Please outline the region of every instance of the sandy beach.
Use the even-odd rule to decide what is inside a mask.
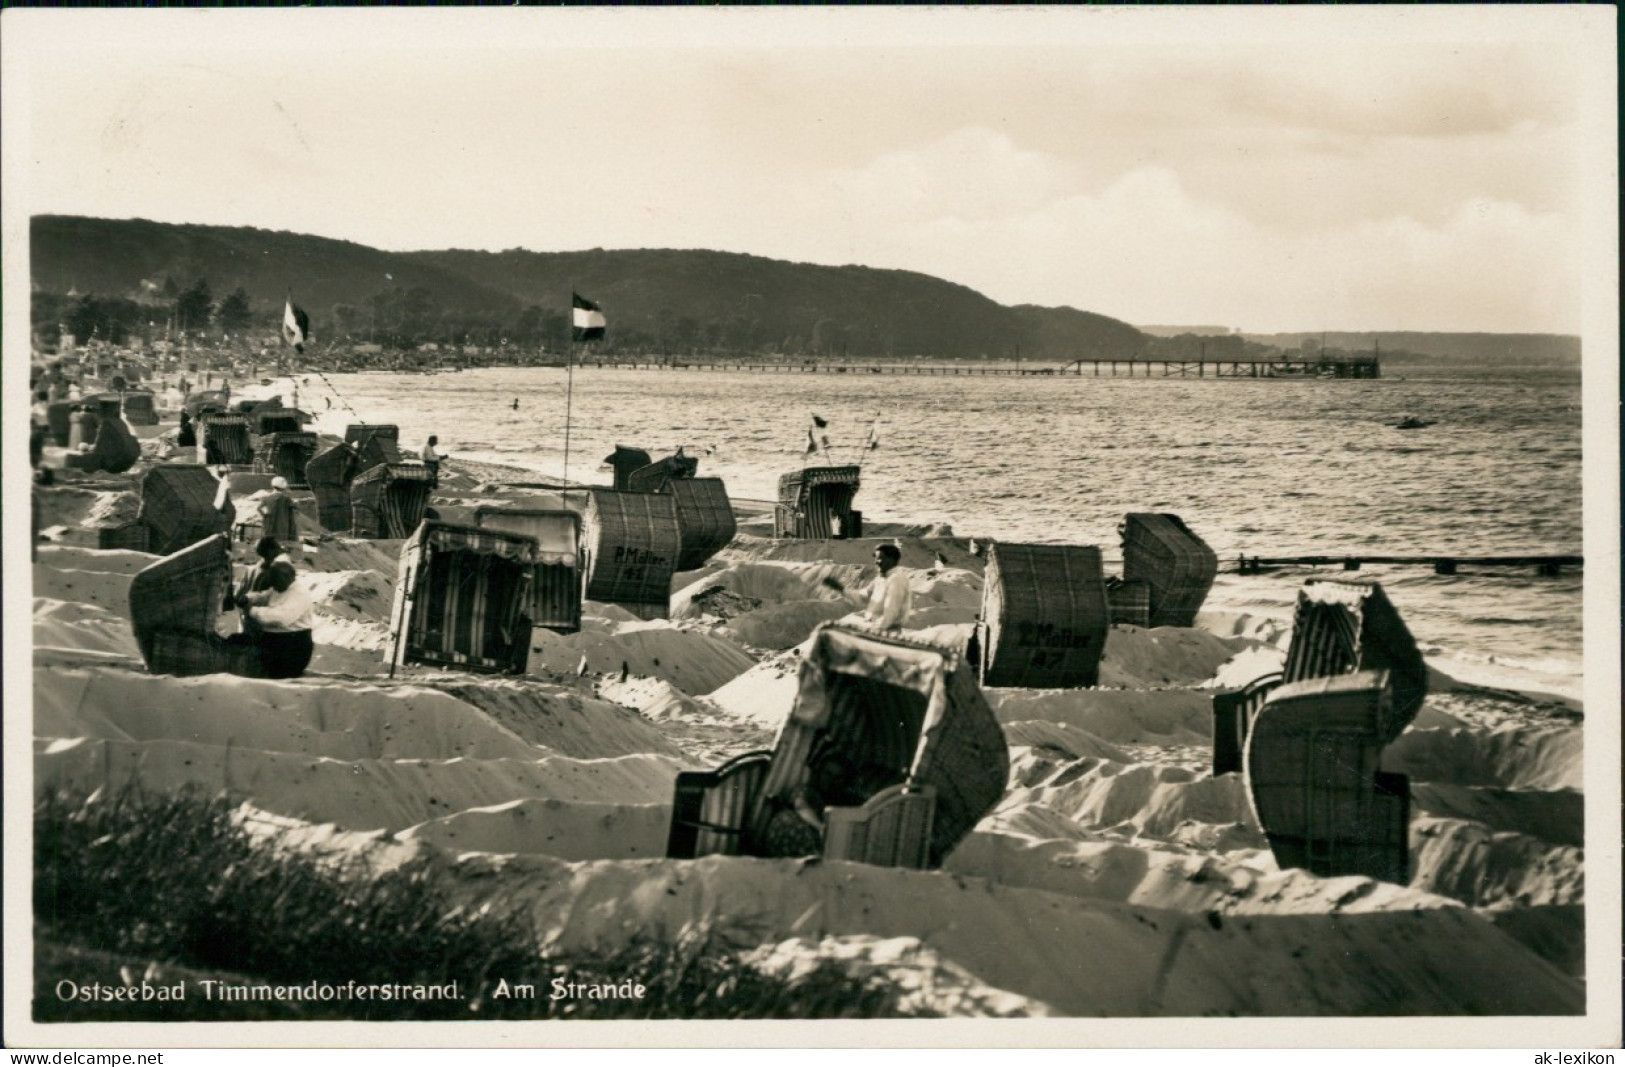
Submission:
[[[1282,619],[1205,610],[1192,628],[1112,626],[1096,689],[986,691],[1011,753],[1005,797],[936,871],[719,856],[690,861],[664,858],[675,775],[771,745],[791,706],[802,648],[815,627],[848,612],[821,580],[863,581],[875,543],[896,541],[915,597],[909,636],[962,647],[981,604],[984,559],[968,550],[976,530],[884,523],[851,541],[774,540],[766,506],[735,500],[738,535],[703,567],[673,579],[670,619],[644,622],[619,607],[587,601],[579,634],[534,630],[526,675],[514,678],[408,666],[388,677],[389,618],[401,541],[357,541],[320,528],[311,494],[299,491],[303,580],[317,604],[315,661],[299,680],[153,676],[145,669],[129,623],[129,582],[156,556],[96,547],[98,532],[134,516],[141,470],[165,449],[163,436],[148,437],[149,457],[126,475],[60,473],[55,487],[36,489],[44,534],[33,569],[35,789],[224,793],[258,835],[285,848],[364,859],[378,872],[425,858],[453,899],[502,900],[531,918],[553,951],[608,950],[634,936],[678,940],[698,929],[714,930],[761,968],[782,971],[826,959],[893,979],[934,1012],[987,1017],[1567,1015],[1586,1011],[1582,707],[1574,701],[1469,686],[1434,670],[1424,708],[1382,760],[1412,780],[1408,885],[1279,869],[1251,812],[1241,775],[1210,774],[1211,694],[1278,669],[1291,634]],[[451,459],[430,504],[450,522],[482,505],[557,508],[560,492],[512,487],[534,473]],[[237,513],[249,514],[264,477],[237,477]],[[251,545],[233,544],[235,562],[246,563]]]

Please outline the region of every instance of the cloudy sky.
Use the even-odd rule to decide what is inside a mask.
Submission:
[[[984,9],[380,12],[6,12],[3,38],[8,242],[20,211],[280,228],[397,249],[711,248],[800,261],[917,270],[970,286],[1005,304],[1071,305],[1141,324],[1215,324],[1250,330],[1385,329],[1582,332],[1587,262],[1618,220],[1596,183],[1613,172],[1613,9],[1564,7],[1541,9]]]

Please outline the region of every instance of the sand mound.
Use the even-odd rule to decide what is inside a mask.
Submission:
[[[706,702],[732,719],[749,721],[765,727],[776,728],[785,721],[794,702],[801,659],[799,647],[762,661],[710,694]]]
[[[1522,834],[1493,832],[1481,824],[1450,819],[1422,818],[1413,821],[1411,829],[1412,885],[1474,905],[1570,905],[1584,902],[1583,854],[1581,848],[1552,845]]]
[[[599,674],[627,674],[664,679],[691,696],[709,693],[753,667],[754,660],[736,644],[719,637],[659,624],[612,634],[585,632],[563,635],[542,629],[534,630],[529,667],[560,673],[575,673],[584,657],[587,671]]]
[[[1014,748],[1025,746],[1036,751],[1025,756],[1013,756],[1013,763],[1019,763],[1038,755],[1048,760],[1075,760],[1088,757],[1125,763],[1131,762],[1131,757],[1123,750],[1084,730],[1063,723],[1031,720],[1005,723],[1003,729],[1008,745]]]
[[[46,649],[115,656],[139,661],[140,653],[127,618],[93,605],[36,598],[34,602],[34,621],[33,636],[36,654]]]
[[[320,610],[332,618],[388,624],[393,600],[393,587],[374,571],[339,570],[311,572],[303,575],[303,584]]]
[[[40,546],[37,566],[46,568],[115,574],[132,576],[161,558],[153,554],[121,549],[100,549],[70,546]]]
[[[1281,672],[1285,659],[1285,651],[1269,646],[1260,646],[1243,650],[1219,667],[1209,684],[1215,688],[1242,688],[1267,675]]]
[[[1509,726],[1487,732],[1465,728],[1408,730],[1383,752],[1383,767],[1410,775],[1413,781],[1447,782],[1452,784],[1538,790],[1579,789],[1583,788],[1582,729],[1568,726],[1531,727]]]
[[[1059,764],[1047,778],[1008,789],[998,811],[1032,804],[1058,812],[1085,828],[1116,835],[1177,840],[1188,839],[1196,823],[1211,826],[1254,825],[1241,776],[1204,777],[1180,767],[1085,758]]]
[[[1206,745],[1211,739],[1211,693],[1199,690],[1140,691],[1116,689],[1068,690],[985,689],[985,691],[1000,723],[1036,720],[1064,723],[1116,744]]]
[[[1584,796],[1572,791],[1546,792],[1506,790],[1422,782],[1411,784],[1411,805],[1413,813],[1477,821],[1494,830],[1525,834],[1547,843],[1578,846],[1584,844]]]
[[[114,614],[128,617],[131,574],[98,571],[59,569],[39,563],[33,566],[33,592],[35,597],[97,606]]]
[[[346,571],[370,571],[392,591],[399,567],[399,553],[404,542],[397,540],[358,540],[338,536],[321,539],[317,544],[305,546],[302,569],[313,572]]]
[[[1554,905],[1550,906],[1509,909],[1485,909],[1480,912],[1500,930],[1506,933],[1572,977],[1583,979],[1586,967],[1586,937],[1585,908],[1581,905]]]
[[[680,753],[655,726],[619,705],[559,686],[494,680],[477,683],[445,684],[436,687],[483,711],[494,722],[528,742],[580,759],[597,759],[642,753],[676,756]]]
[[[842,602],[807,600],[773,605],[744,613],[730,620],[722,632],[741,644],[760,649],[783,650],[802,644],[820,624],[841,618],[850,613],[850,607]]]
[[[73,739],[48,743],[35,751],[37,788],[117,789],[132,781],[149,790],[172,791],[188,785],[249,800],[267,811],[356,830],[384,829],[393,832],[456,812],[523,799],[551,797],[576,801],[641,804],[668,803],[678,764],[668,757],[639,755],[609,760],[541,759],[341,760],[179,741],[130,742],[114,740]]]
[[[500,805],[463,811],[409,828],[398,835],[402,840],[417,840],[455,851],[539,854],[573,861],[607,859],[663,858],[670,826],[670,804],[618,804],[569,802],[551,798],[522,800]]]
[[[40,504],[40,529],[58,526],[67,527],[75,536],[87,536],[93,545],[96,535],[95,528],[119,526],[134,520],[139,509],[140,495],[127,488],[94,488],[63,485],[58,487],[36,489],[35,494]]]
[[[1203,610],[1198,612],[1195,621],[1196,628],[1219,637],[1239,637],[1278,647],[1284,651],[1290,637],[1290,623],[1283,620],[1234,611]]]
[[[1109,631],[1101,662],[1099,684],[1106,687],[1148,687],[1203,684],[1211,679],[1220,668],[1239,653],[1253,646],[1246,638],[1223,638],[1195,629],[1163,627],[1148,630],[1127,626],[1114,626]]]
[[[881,543],[897,543],[901,551],[900,565],[911,570],[925,571],[936,567],[939,552],[948,562],[948,566],[981,575],[984,565],[982,560],[969,554],[962,540],[950,538],[927,538],[904,533],[847,540],[779,539],[740,534],[716,557],[725,561],[771,561],[838,564],[870,568],[872,574],[874,548]]]
[[[658,679],[630,677],[622,683],[616,675],[599,680],[596,691],[601,698],[619,706],[637,711],[644,719],[655,721],[663,719],[697,719],[707,714],[701,705],[668,682]]]

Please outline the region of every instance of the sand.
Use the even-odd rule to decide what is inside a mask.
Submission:
[[[527,674],[516,679],[410,666],[388,677],[389,621],[400,541],[356,541],[309,527],[302,570],[317,605],[317,658],[297,681],[151,676],[127,622],[129,579],[156,556],[95,549],[82,529],[131,513],[130,481],[101,478],[42,492],[50,524],[64,528],[34,564],[36,786],[222,790],[242,804],[244,824],[289,846],[365,858],[378,868],[425,855],[453,895],[499,892],[564,949],[613,947],[632,935],[680,937],[711,927],[770,969],[804,968],[820,958],[894,979],[921,1005],[963,1016],[1542,1014],[1584,1010],[1583,710],[1573,702],[1476,688],[1439,676],[1417,721],[1384,753],[1383,766],[1412,778],[1411,880],[1405,885],[1279,869],[1252,815],[1241,776],[1210,774],[1211,695],[1279,669],[1288,633],[1284,620],[1204,611],[1193,628],[1112,628],[1095,690],[986,690],[1011,752],[1006,796],[936,872],[742,857],[664,859],[674,776],[770,745],[792,704],[802,648],[815,627],[850,610],[819,584],[828,575],[851,584],[866,577],[875,541],[775,541],[761,533],[762,509],[741,508],[742,533],[701,570],[676,577],[669,620],[644,621],[617,607],[587,602],[581,633],[534,630]],[[910,634],[962,646],[980,607],[982,563],[950,529],[896,526],[878,532],[899,542],[916,598]],[[485,464],[449,467],[434,505],[446,516],[502,499],[549,507],[558,496],[499,484],[519,476]]]

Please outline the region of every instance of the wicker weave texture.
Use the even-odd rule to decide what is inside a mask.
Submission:
[[[1409,725],[1421,707],[1427,691],[1427,667],[1412,635],[1378,583],[1315,581],[1300,590],[1283,677],[1289,683],[1361,671],[1383,670],[1389,673],[1392,698],[1378,731],[1381,743],[1390,743]]]
[[[387,424],[351,424],[346,426],[344,440],[346,444],[353,446],[358,445],[368,437],[381,437],[398,444],[399,436],[399,425]]]
[[[319,443],[317,434],[309,432],[278,432],[259,437],[256,448],[255,467],[257,472],[279,475],[287,479],[291,487],[308,487],[306,469],[310,460],[315,456]]]
[[[148,552],[150,540],[150,532],[145,524],[137,520],[113,527],[102,527],[97,530],[97,548],[105,550],[130,550]]]
[[[557,509],[516,509],[482,506],[474,512],[475,524],[480,527],[534,537],[542,548],[543,558],[533,567],[527,613],[532,625],[562,633],[572,633],[580,630],[582,591],[582,582],[580,566],[581,520],[576,512]],[[567,544],[576,562],[548,561],[547,546]]]
[[[681,534],[675,498],[668,494],[649,494],[593,489],[589,491],[583,531],[588,557],[585,598],[620,605],[645,618],[664,618],[668,609],[671,583],[681,549]]]
[[[778,487],[778,505],[775,516],[775,536],[818,539],[852,535],[852,501],[860,487],[860,467],[853,466],[810,467],[781,475]]]
[[[737,522],[723,481],[719,478],[686,478],[669,483],[668,490],[676,501],[680,529],[681,547],[676,567],[678,571],[696,570],[732,541],[737,531]]]
[[[202,461],[209,464],[249,465],[253,462],[253,448],[247,416],[238,414],[203,414],[197,418],[198,451]]]
[[[1123,579],[1148,581],[1150,590],[1151,626],[1192,626],[1217,574],[1217,554],[1176,515],[1161,513],[1131,513],[1126,516],[1122,528],[1123,558]]]
[[[260,436],[281,433],[302,433],[306,417],[303,412],[296,409],[278,408],[270,409],[261,408],[254,411],[250,417],[253,435]]]
[[[1110,618],[1099,549],[1092,546],[1014,544],[1002,542],[989,546],[982,611],[987,635],[983,658],[982,684],[1001,687],[1056,688],[1090,687],[1096,684]]]
[[[165,555],[173,554],[214,534],[227,532],[231,519],[215,508],[214,503],[220,484],[205,466],[172,464],[151,467],[142,475],[141,488],[142,497],[137,519],[151,530],[150,551]]]
[[[630,473],[626,480],[628,490],[639,492],[663,492],[673,481],[695,477],[698,465],[698,458],[675,454],[655,461]]]
[[[431,491],[430,475],[424,466],[410,464],[381,464],[356,476],[350,488],[351,534],[358,538],[381,539],[399,539],[411,536],[422,522]]]
[[[154,395],[150,392],[128,392],[124,398],[124,414],[126,421],[133,425],[156,425],[159,421],[156,412]]]
[[[602,462],[611,466],[614,473],[613,488],[619,491],[626,491],[630,489],[630,478],[633,473],[650,465],[651,459],[649,453],[644,450],[617,445],[614,452],[605,458]]]
[[[476,672],[506,671],[514,664],[518,648],[529,645],[530,633],[516,625],[528,596],[528,578],[535,559],[535,539],[502,531],[430,522],[423,523],[403,546],[393,617],[400,624],[399,662],[429,664]],[[510,555],[491,549],[497,544]]]
[[[215,534],[157,561],[134,575],[129,592],[132,629],[150,669],[167,673],[204,673],[180,670],[171,662],[154,662],[154,637],[161,632],[175,632],[200,636],[214,634],[215,622],[231,580],[228,540],[224,535]]]
[[[1108,579],[1106,589],[1111,624],[1133,625],[1144,628],[1151,626],[1150,595],[1150,585],[1143,581],[1124,581],[1117,579]]]
[[[356,470],[357,456],[350,446],[340,443],[319,452],[306,463],[305,474],[307,484],[315,497],[319,523],[330,531],[341,532],[350,530],[351,517],[350,486]]]

